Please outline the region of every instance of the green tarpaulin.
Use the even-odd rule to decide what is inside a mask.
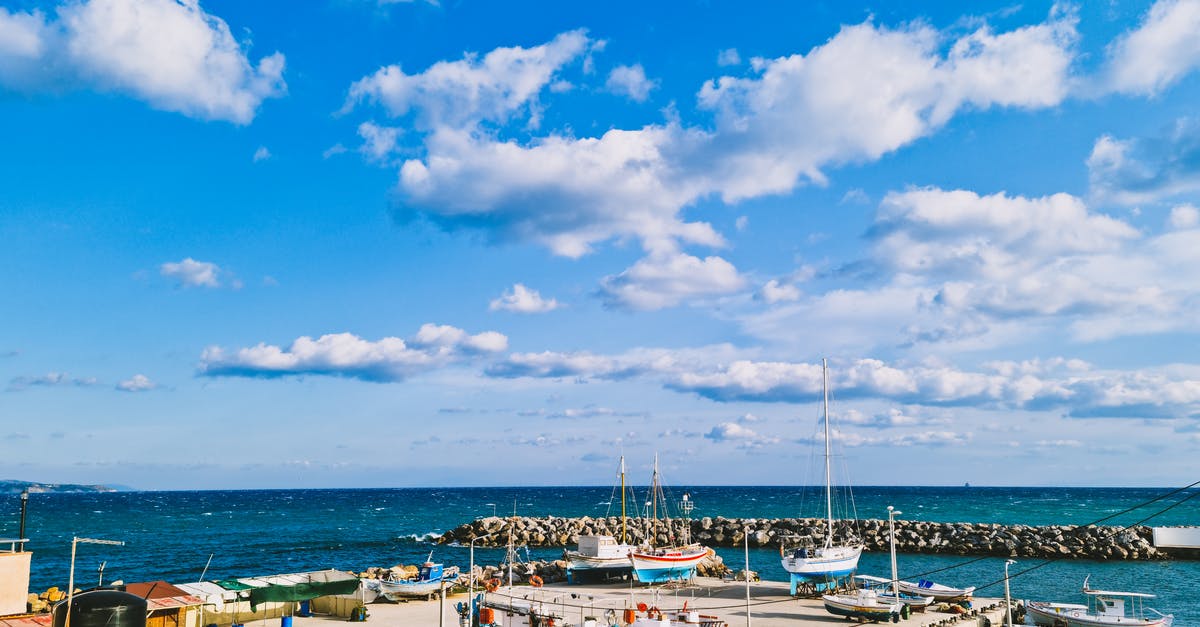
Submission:
[[[226,590],[235,591],[247,590],[252,589],[252,586],[243,583],[235,579],[228,579],[224,580],[213,580],[217,585]]]
[[[356,577],[333,581],[313,581],[288,585],[271,585],[264,587],[250,588],[250,601],[252,611],[256,611],[256,606],[261,603],[270,602],[295,602],[309,600],[318,597],[332,595],[346,595],[356,593],[359,588],[359,581]]]

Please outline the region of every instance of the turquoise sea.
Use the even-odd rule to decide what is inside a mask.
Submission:
[[[466,521],[494,514],[577,516],[618,515],[611,487],[493,488],[133,492],[86,494],[31,494],[27,520],[28,549],[34,552],[31,590],[67,584],[72,536],[122,540],[126,546],[79,545],[75,578],[80,586],[96,583],[100,563],[105,563],[104,580],[193,582],[199,579],[211,554],[206,579],[336,568],[351,570],[422,561],[431,550],[440,561],[467,567],[468,547],[432,545],[430,538]],[[858,518],[886,518],[886,506],[893,505],[909,520],[1046,524],[1084,524],[1117,514],[1170,492],[1170,488],[859,487],[853,491]],[[1014,597],[1078,602],[1083,578],[1090,574],[1092,586],[1153,592],[1161,596],[1151,606],[1176,615],[1176,625],[1200,625],[1200,606],[1193,591],[1200,580],[1200,561],[1116,562],[1024,560],[1011,568]],[[823,501],[818,487],[675,487],[673,498],[687,491],[696,505],[692,517],[716,516],[765,518],[822,515]],[[914,578],[944,568],[929,578],[948,584],[986,586],[980,593],[1002,597],[1003,560],[952,556],[900,555],[901,576]],[[1186,491],[1120,515],[1103,524],[1130,524],[1144,520],[1151,526],[1200,525],[1200,499],[1196,491]],[[750,566],[767,579],[786,580],[775,549],[751,549]],[[0,497],[0,535],[15,537],[18,531],[19,497]],[[865,554],[859,572],[886,575],[888,568],[886,554]],[[476,549],[476,562],[496,564],[503,560],[504,549]],[[740,549],[718,549],[728,565],[739,568],[745,559]],[[533,558],[557,558],[561,549],[529,550]]]

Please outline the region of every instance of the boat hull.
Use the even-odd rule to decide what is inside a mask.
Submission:
[[[438,593],[443,585],[442,581],[409,582],[385,582],[380,582],[380,595],[390,600],[395,601],[403,599],[422,598]],[[446,582],[447,588],[451,582]]]
[[[635,552],[631,553],[628,559],[635,577],[642,583],[659,583],[676,580],[684,580],[694,578],[696,566],[708,556],[708,549],[697,551],[672,551],[659,555]]]
[[[835,579],[848,576],[856,570],[863,547],[853,546],[851,547],[832,547],[796,550],[781,560],[783,568],[790,573],[791,594],[795,596],[798,584],[813,582],[821,584],[830,582]]]
[[[902,593],[919,596],[931,596],[937,602],[949,602],[970,599],[975,591],[974,587],[959,589],[924,581],[916,583],[900,581],[897,586]]]
[[[1102,616],[1090,614],[1087,605],[1040,602],[1032,601],[1026,603],[1027,623],[1045,627],[1096,627],[1126,625],[1141,627],[1170,627],[1173,621],[1171,615],[1152,618],[1134,618],[1115,616]]]
[[[848,618],[856,618],[874,621],[886,621],[899,622],[901,607],[899,603],[884,603],[872,598],[865,599],[856,597],[841,595],[824,595],[822,599],[826,610],[833,615]]]

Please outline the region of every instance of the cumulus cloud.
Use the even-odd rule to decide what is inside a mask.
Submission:
[[[1200,226],[1200,209],[1191,204],[1184,204],[1172,208],[1169,215],[1168,222],[1168,226],[1174,229],[1188,229]]]
[[[1088,160],[1090,191],[1093,197],[1100,201],[1129,205],[1152,202],[1200,190],[1200,118],[1180,118],[1163,135],[1156,137],[1120,139],[1105,135],[1096,140]]]
[[[653,310],[676,306],[690,299],[731,294],[742,289],[746,281],[732,264],[720,257],[710,256],[703,259],[678,252],[653,253],[619,274],[607,277],[602,281],[601,294],[607,306],[637,310]]]
[[[267,147],[261,146],[256,149],[252,159],[255,163],[263,161],[270,159],[272,155]]]
[[[165,262],[160,267],[160,272],[162,276],[175,279],[181,287],[204,287],[215,288],[221,285],[220,279],[221,269],[215,264],[211,262],[201,262],[189,257],[177,262]]]
[[[657,81],[648,79],[641,64],[636,64],[631,66],[618,66],[611,70],[606,82],[606,87],[609,91],[626,97],[637,102],[645,102],[650,92],[657,87]]]
[[[264,344],[230,351],[216,346],[206,347],[200,359],[199,374],[210,377],[227,376],[272,378],[297,375],[319,375],[344,377],[376,382],[397,382],[418,374],[471,360],[477,356],[501,352],[507,348],[507,338],[496,332],[486,332],[474,335],[452,326],[425,324],[409,341],[396,337],[386,337],[376,341],[369,341],[349,333],[328,334],[315,339],[306,336],[298,338],[287,347]]]
[[[703,437],[717,443],[733,442],[737,444],[738,448],[747,449],[755,449],[781,442],[780,438],[771,436],[764,436],[736,422],[723,422],[711,428]]]
[[[1043,333],[1061,336],[1065,328],[1072,338],[1083,341],[1200,328],[1200,319],[1192,313],[1200,302],[1200,260],[1194,252],[1200,232],[1191,228],[1178,228],[1155,235],[1142,232],[1123,220],[1091,210],[1083,200],[1065,193],[1033,198],[1003,194],[981,195],[971,191],[927,188],[889,193],[881,203],[869,237],[869,257],[855,267],[869,277],[851,288],[837,287],[743,316],[744,330],[759,337],[799,343],[818,341],[827,346],[881,345],[903,337],[906,345],[922,344],[982,348],[1015,341],[1036,341]],[[1186,208],[1177,215],[1186,222]]]
[[[1200,66],[1200,39],[1195,34],[1200,31],[1200,0],[1159,0],[1151,6],[1139,27],[1123,35],[1111,44],[1108,50],[1108,88],[1115,91],[1133,94],[1157,94]]]
[[[478,229],[496,241],[533,241],[562,256],[578,257],[609,240],[637,239],[651,252],[682,244],[721,246],[725,241],[708,223],[684,221],[681,211],[701,199],[717,194],[727,202],[788,191],[808,181],[824,182],[823,168],[880,157],[938,129],[960,110],[1005,106],[1028,108],[1053,106],[1064,98],[1075,37],[1075,16],[1057,12],[1045,22],[998,34],[985,26],[954,40],[927,26],[914,24],[891,28],[868,23],[843,28],[830,41],[803,54],[753,61],[751,76],[724,76],[704,84],[697,95],[699,106],[713,115],[711,127],[688,127],[674,120],[633,129],[612,129],[597,138],[558,133],[529,137],[526,130],[538,122],[537,99],[566,64],[600,47],[576,30],[534,48],[499,48],[483,55],[438,64],[411,76],[392,65],[352,85],[347,108],[366,102],[377,103],[394,116],[414,115],[425,155],[405,161],[400,168],[401,213],[421,216],[446,229]],[[506,133],[519,117],[526,121],[518,133]]]
[[[742,61],[740,54],[736,48],[730,48],[719,51],[717,59],[718,65],[723,67],[740,65]]]
[[[482,57],[470,52],[459,61],[440,61],[419,74],[409,75],[397,65],[389,65],[354,83],[350,88],[346,108],[351,109],[359,102],[378,103],[394,116],[402,116],[414,111],[418,127],[428,130],[444,125],[456,128],[465,128],[484,121],[502,123],[521,112],[531,113],[531,107],[540,91],[548,85],[563,66],[585,54],[592,44],[585,31],[576,30],[560,34],[548,43],[530,48],[516,47],[497,48]]]
[[[555,298],[544,299],[539,292],[528,288],[521,283],[513,284],[511,289],[506,291],[498,298],[491,301],[489,305],[489,310],[494,311],[502,310],[518,313],[545,313],[556,309],[561,306]]]
[[[98,89],[124,92],[159,109],[177,112],[196,118],[249,124],[265,99],[283,95],[287,89],[283,77],[285,57],[277,52],[261,59],[254,66],[223,20],[202,10],[196,0],[88,0],[61,4],[56,9],[56,19],[49,19],[40,12],[23,13],[0,10],[0,84],[23,91],[57,90],[70,83],[81,83]]]
[[[136,374],[128,379],[118,382],[115,386],[117,390],[128,392],[140,392],[152,390],[158,387],[155,383],[143,374]]]

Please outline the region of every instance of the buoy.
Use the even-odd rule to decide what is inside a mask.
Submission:
[[[485,588],[487,592],[494,592],[499,589],[501,581],[497,578],[492,578],[486,581]]]
[[[529,584],[533,587],[543,587],[544,583],[541,577],[537,575],[532,575],[529,580]]]
[[[635,622],[637,617],[635,611],[631,608],[626,608],[623,613],[623,623],[627,625],[631,625]]]

